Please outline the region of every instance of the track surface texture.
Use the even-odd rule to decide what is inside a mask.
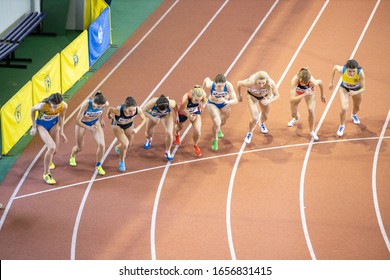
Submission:
[[[390,97],[388,90],[386,69],[389,64],[390,35],[390,1],[360,0],[342,1],[180,0],[166,0],[159,7],[113,56],[96,72],[70,100],[65,131],[69,142],[62,143],[54,158],[57,167],[52,173],[58,184],[51,187],[42,181],[44,147],[38,135],[27,147],[1,185],[0,259],[109,260],[245,260],[254,259],[277,260],[362,260],[390,260],[390,174],[389,123]],[[107,118],[105,128],[106,152],[104,161],[105,177],[95,174],[96,143],[88,132],[85,137],[86,148],[77,155],[78,165],[75,169],[67,165],[74,142],[75,117],[81,102],[97,90],[102,90],[112,107],[122,104],[127,96],[134,96],[140,106],[152,97],[164,94],[179,102],[184,93],[207,77],[213,78],[219,73],[224,73],[233,85],[260,70],[265,70],[278,85],[281,98],[271,105],[267,136],[257,126],[250,144],[243,144],[251,117],[244,91],[243,101],[231,106],[231,115],[223,129],[225,137],[219,141],[219,151],[212,151],[212,122],[206,110],[202,115],[201,157],[196,159],[192,149],[192,128],[183,130],[182,144],[173,148],[174,160],[169,164],[164,157],[164,133],[161,123],[156,127],[151,150],[143,149],[145,126],[137,135],[126,157],[127,169],[124,173],[118,171],[118,157],[113,148],[116,142]],[[343,65],[352,56],[363,66],[366,77],[366,89],[359,114],[361,125],[354,125],[350,119],[351,101],[344,136],[340,138],[335,135],[339,124],[340,100],[337,90],[328,90],[333,64]],[[308,66],[314,77],[324,81],[326,104],[321,103],[318,91],[315,120],[319,141],[313,143],[309,134],[306,105],[303,100],[299,106],[301,118],[294,128],[286,127],[290,117],[289,91],[291,78],[302,68]]]

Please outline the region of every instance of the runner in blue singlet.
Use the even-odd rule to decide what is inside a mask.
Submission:
[[[106,125],[102,118],[102,114],[105,107],[108,107],[109,104],[106,100],[102,93],[99,91],[94,94],[94,96],[86,100],[83,103],[76,118],[76,125],[75,132],[76,144],[77,145],[73,146],[69,162],[70,166],[74,167],[77,166],[76,159],[76,154],[82,150],[84,146],[84,135],[87,129],[91,132],[98,146],[97,151],[97,155],[96,170],[100,175],[104,175],[105,171],[103,170],[101,162],[105,151],[105,144],[104,135],[102,127]]]
[[[147,118],[145,136],[146,134],[146,141],[144,145],[144,149],[150,149],[155,126],[161,121],[164,127],[165,131],[165,157],[168,161],[172,161],[173,157],[170,152],[173,140],[173,134],[174,122],[177,116],[177,105],[175,101],[163,95],[159,97],[152,98],[147,102],[143,108],[144,113]]]
[[[230,82],[226,80],[226,77],[222,74],[218,74],[213,82],[209,77],[205,78],[203,84],[203,88],[205,91],[209,90],[210,94],[208,98],[208,102],[207,106],[209,114],[213,122],[213,134],[212,150],[218,150],[218,139],[225,137],[221,130],[221,128],[226,122],[230,115],[230,105],[239,103],[234,88]]]

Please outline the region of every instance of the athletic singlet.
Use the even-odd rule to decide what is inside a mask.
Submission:
[[[356,71],[354,76],[352,77],[348,76],[348,74],[346,66],[343,66],[342,71],[342,77],[341,75],[342,81],[341,86],[347,89],[352,90],[358,90],[361,88],[360,79],[360,73],[362,69],[361,67],[357,68],[357,71]]]
[[[213,83],[211,88],[210,91],[210,95],[211,95],[216,99],[224,98],[224,97],[228,96],[229,93],[227,87],[225,83],[224,90],[221,92],[219,92],[215,90],[215,84]]]
[[[313,91],[314,93],[314,89],[313,84],[312,86],[310,82],[306,85],[302,85],[298,83],[296,87],[296,92],[298,95],[302,95],[303,94],[307,91]]]
[[[158,109],[156,105],[154,105],[148,112],[151,116],[155,117],[162,118],[169,114],[171,111],[171,110],[168,106],[168,109],[166,111],[162,112]]]
[[[268,96],[269,90],[268,88],[264,88],[258,89],[253,85],[252,86],[250,89],[248,89],[247,93],[251,95],[257,99],[260,100]]]
[[[63,110],[63,103],[62,101],[56,109],[53,109],[49,103],[44,103],[44,106],[42,110],[38,111],[38,119],[44,121],[50,121],[56,118]]]
[[[85,116],[83,117],[88,119],[84,121],[92,121],[97,119],[102,115],[104,108],[104,106],[100,108],[93,108],[92,105],[93,102],[92,99],[89,99],[88,102],[88,106],[87,110],[85,110],[83,114]]]
[[[135,111],[134,115],[128,116],[125,115],[124,110],[124,105],[121,105],[120,108],[120,115],[118,116],[115,115],[115,120],[118,125],[125,125],[133,122],[134,117],[138,114],[138,108],[136,108],[136,113]]]
[[[201,114],[201,112],[202,102],[198,103],[193,103],[191,97],[192,99],[190,92],[188,95],[188,102],[186,107],[186,111],[190,114]],[[179,114],[182,115],[182,114],[179,110]],[[181,105],[181,103],[179,107],[180,109]]]

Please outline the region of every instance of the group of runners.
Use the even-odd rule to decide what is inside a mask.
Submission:
[[[124,103],[116,107],[110,107],[102,92],[98,91],[94,95],[83,102],[76,117],[75,134],[76,142],[70,153],[69,166],[77,167],[76,155],[84,148],[84,137],[86,130],[90,131],[97,145],[95,170],[101,175],[106,174],[101,164],[105,150],[105,142],[103,130],[105,123],[103,116],[105,108],[107,117],[111,122],[111,128],[118,141],[114,149],[119,156],[119,171],[126,171],[125,159],[127,152],[133,143],[134,137],[146,123],[144,149],[152,148],[153,136],[156,125],[161,122],[165,130],[165,158],[169,161],[174,160],[171,151],[172,145],[181,145],[181,132],[187,119],[192,124],[193,130],[192,138],[194,154],[199,158],[202,154],[198,144],[201,134],[201,115],[206,107],[212,121],[213,138],[211,148],[214,152],[218,150],[218,140],[224,137],[221,127],[226,124],[230,114],[230,105],[236,104],[242,100],[243,92],[246,88],[246,97],[251,116],[245,141],[250,144],[255,127],[258,123],[262,134],[268,133],[265,123],[269,117],[270,109],[270,104],[279,99],[280,95],[273,79],[264,71],[258,71],[246,79],[240,80],[236,83],[237,94],[234,87],[223,74],[219,74],[213,79],[205,78],[202,85],[196,85],[183,95],[178,104],[167,96],[163,95],[151,98],[142,108],[138,106],[136,100],[130,96],[126,98]],[[65,114],[68,106],[61,94],[55,93],[31,108],[32,127],[30,133],[34,135],[38,133],[47,147],[44,159],[44,168],[43,179],[48,185],[57,184],[50,172],[55,168],[53,156],[58,148],[60,137],[65,143],[68,139],[64,133]],[[336,73],[340,73],[342,82],[339,91],[341,104],[340,123],[336,133],[339,137],[343,136],[350,95],[353,101],[352,120],[354,124],[361,124],[357,115],[365,88],[365,77],[362,69],[356,60],[351,59],[344,65],[334,65],[332,72],[332,76],[329,89],[334,89],[333,81]],[[286,126],[293,127],[300,119],[298,106],[303,98],[307,105],[310,136],[315,142],[319,140],[314,129],[314,117],[316,101],[315,87],[319,88],[322,102],[326,103],[323,80],[314,78],[308,68],[301,68],[291,81],[290,91],[291,119]],[[137,118],[141,119],[136,127],[133,122]]]

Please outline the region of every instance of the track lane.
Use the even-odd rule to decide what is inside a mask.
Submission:
[[[226,187],[221,188],[220,185],[223,186],[226,184],[226,179],[224,175],[220,176],[221,172],[226,173],[226,168],[232,169],[230,168],[232,167],[228,164],[217,162],[219,163],[215,163],[219,166],[215,173],[213,169],[212,174],[210,174],[212,172],[204,170],[203,172],[208,174],[207,176],[210,178],[213,175],[215,179],[208,179],[211,181],[216,183],[210,185],[207,189],[205,188],[202,190],[205,192],[210,192],[210,196],[214,197],[214,193],[217,191],[221,192],[221,194],[226,192],[227,194],[227,190]],[[247,119],[245,119],[244,124],[238,125],[239,121],[238,118],[231,118],[234,119],[235,132],[231,133],[235,137],[233,142],[235,146],[234,148],[238,150],[239,150],[239,148],[238,144],[242,143],[243,139],[243,137],[246,133],[246,129],[242,131],[241,136],[242,137],[238,136],[237,130],[241,127],[242,128],[246,127]],[[282,29],[287,33],[289,31],[286,31],[284,25],[280,22],[281,20],[279,19],[284,19],[285,17],[280,16],[280,14],[273,15],[273,13],[270,17],[274,19],[269,22],[268,20],[265,24],[265,26],[275,25]],[[200,241],[193,241],[193,244],[197,244],[199,248],[199,244],[207,244],[207,238],[208,238],[213,241],[213,235],[219,235],[221,234],[213,233],[207,233],[208,235],[207,236],[205,232],[204,236],[202,233],[198,239]],[[293,2],[289,4],[284,4],[290,9],[287,9],[289,11],[284,13],[286,13],[291,12],[289,13],[294,13],[294,11],[299,9],[302,7],[297,6],[297,2]],[[257,37],[256,35],[256,40],[254,40],[253,45],[251,42],[250,46],[254,45],[257,47],[259,43],[257,42],[264,39],[262,29]],[[219,210],[215,212],[216,218],[223,213],[220,211],[223,209],[223,205],[219,205]],[[281,11],[286,11],[286,6],[281,5],[283,6],[277,6],[276,10]],[[168,227],[167,222],[168,224],[169,220],[162,219],[165,225],[160,228],[167,229]],[[182,234],[181,232],[177,232],[177,235],[183,235],[188,234],[189,236],[193,236],[188,233],[187,232]],[[246,56],[246,52],[251,53],[251,49],[253,48],[249,48],[245,53],[243,57],[244,60]],[[174,206],[171,201],[168,207],[171,209],[174,209]],[[246,104],[242,103],[238,105],[235,105],[239,107],[246,106],[248,106]],[[323,2],[317,4],[318,10],[320,9]],[[297,37],[295,45],[298,46],[300,41]],[[195,178],[196,175],[197,174],[188,174],[187,177],[190,176]],[[293,28],[295,28],[299,29],[295,26],[290,26],[291,31],[292,30],[296,30]],[[294,53],[295,49],[291,50],[292,49],[288,49],[288,52],[292,52],[292,54]],[[221,247],[218,251],[222,251],[225,252],[225,248]],[[289,58],[285,58],[285,64],[287,64],[289,60]],[[237,110],[235,106],[232,108],[232,112],[236,112],[234,111]],[[170,255],[173,255],[172,250],[172,248],[166,251],[170,251]],[[307,21],[306,24],[310,27],[311,22]],[[209,227],[211,226],[205,226],[206,231],[211,228]],[[283,48],[280,52],[282,53],[286,52]],[[281,76],[283,70],[281,68],[279,76],[280,74]],[[183,222],[184,224],[185,219],[183,219],[178,222]],[[261,48],[258,52],[263,53],[263,51]],[[188,243],[190,243],[190,240],[185,243],[188,247]],[[271,48],[271,45],[268,43],[267,47]],[[223,224],[221,219],[219,222],[222,226]],[[203,248],[207,249],[207,246],[200,246]],[[176,211],[172,210],[169,212],[172,213]],[[270,58],[265,58],[262,60],[266,60]],[[195,210],[197,206],[195,204],[194,208]],[[222,169],[218,169],[222,165]],[[301,33],[303,33],[302,38],[304,35],[304,31]],[[181,189],[185,186],[180,186]],[[289,38],[293,41],[295,39]],[[187,221],[188,224],[192,224],[191,223]],[[244,229],[246,230],[251,231],[246,228]],[[184,245],[183,246],[183,248],[187,248]],[[228,128],[229,126],[229,122],[227,126]],[[184,251],[187,249],[181,249]],[[233,67],[233,73],[234,71],[235,67],[234,69]],[[197,232],[199,232],[197,227]],[[280,60],[280,56],[279,54],[279,58]],[[198,252],[200,251],[198,248]],[[313,19],[315,16],[314,14]],[[207,167],[203,168],[206,169]],[[197,257],[193,257],[196,258],[197,260]],[[282,56],[285,57],[287,56]],[[225,135],[227,134],[226,132]],[[171,175],[172,177],[172,172]],[[192,229],[187,229],[190,230]]]
[[[308,170],[312,175],[308,176],[307,181],[310,188],[306,191],[307,197],[306,204],[307,208],[306,212],[310,216],[309,229],[313,229],[312,240],[319,258],[324,259],[384,259],[389,258],[389,254],[385,250],[384,242],[380,234],[373,206],[371,191],[371,161],[358,159],[373,158],[373,142],[344,142],[325,151],[319,145],[317,152],[312,154],[310,158]],[[349,120],[346,127],[356,132],[351,135],[347,133],[345,137],[363,137],[368,134],[379,135],[375,130],[382,130],[378,125],[372,125],[369,130],[365,123],[355,127]],[[363,61],[368,72],[372,53],[368,59],[368,52],[359,47],[354,57],[359,61]],[[337,117],[334,126],[337,130],[337,120],[339,108],[337,95],[334,103],[329,112],[329,116]],[[375,32],[375,21],[379,17],[375,15],[372,22],[366,32]],[[330,168],[327,164],[331,160],[339,163],[336,168]],[[370,108],[362,109],[360,115],[369,114]],[[369,85],[361,107],[364,108],[366,97],[370,91]],[[326,183],[319,181],[319,176],[328,178]],[[371,10],[367,7],[365,12],[372,12],[375,2],[372,4]],[[384,108],[385,106],[377,104],[376,108]],[[360,15],[361,20],[369,16]],[[365,37],[362,42],[369,42]],[[386,114],[382,110],[382,116]],[[360,11],[365,10],[360,7]],[[366,1],[363,5],[367,5]]]
[[[172,17],[167,18],[167,25],[174,25],[175,27],[179,27],[186,24],[187,16],[182,16],[189,14],[191,10],[195,9],[196,7],[199,8],[199,4],[195,1],[188,1],[184,4],[179,4],[177,7],[177,14],[173,13]],[[195,32],[199,32],[202,28],[207,22],[214,14],[218,8],[220,8],[224,3],[228,3],[228,1],[223,2],[221,1],[218,6],[214,5],[216,9],[212,9],[208,8],[208,13],[201,12],[204,9],[200,9],[198,14],[192,12],[193,16],[198,18],[199,21],[187,25],[188,28],[192,28]],[[150,151],[146,151],[142,150],[143,155],[149,157],[153,154],[158,162],[162,161],[163,149],[163,144],[162,140],[163,136],[157,131],[161,131],[161,127],[156,129],[156,137],[154,137],[154,146]],[[159,82],[156,87],[158,90],[158,92],[165,92],[172,98],[176,99],[180,96],[176,96],[168,91],[165,91],[164,88],[165,84],[172,80],[170,72],[171,74],[178,70],[174,69],[178,67],[182,64],[182,59],[179,55],[174,65],[170,68],[164,68],[170,70],[164,75],[164,79]],[[172,27],[165,27],[176,37],[182,39],[182,28],[172,32]],[[158,181],[161,176],[161,173],[160,176],[152,176],[156,181],[149,180],[148,184],[158,186]],[[165,32],[161,32],[159,38],[155,38],[155,42],[159,42],[167,38],[164,36]],[[190,45],[186,50],[191,50],[190,41],[185,45]],[[143,219],[146,223],[146,221],[150,221],[150,216]],[[179,18],[184,22],[181,24],[177,23]],[[186,58],[186,52],[183,51],[183,57]],[[196,35],[192,35],[191,40],[195,39]],[[94,202],[92,202],[90,207],[95,207]],[[167,40],[167,43],[172,44],[171,40]],[[192,27],[194,24],[202,27]],[[164,47],[164,51],[168,51]],[[144,142],[144,138],[140,141]],[[186,29],[183,31],[187,33]],[[169,22],[169,18],[172,20]],[[171,86],[168,88],[172,88],[172,84]],[[172,61],[170,64],[173,65]],[[151,210],[154,208],[152,206]],[[202,18],[202,21],[199,19]],[[160,141],[161,143],[156,142]],[[162,162],[166,162],[165,160]]]
[[[171,166],[164,188],[157,218],[157,250],[159,259],[212,259],[229,258],[227,242],[221,229],[225,227],[225,213],[223,208],[226,201],[227,185],[234,156],[230,156]],[[245,153],[246,168],[237,174],[241,189],[246,190],[246,194],[233,194],[233,206],[240,202],[242,207],[235,207],[235,219],[239,229],[233,234],[239,236],[237,251],[240,258],[286,259],[308,259],[306,247],[295,245],[304,241],[298,230],[296,211],[286,219],[285,214],[293,207],[297,207],[291,199],[287,202],[269,199],[274,195],[279,198],[288,196],[284,188],[272,186],[272,182],[280,180],[287,185],[298,178],[300,165],[291,166],[291,162],[301,162],[307,147],[301,146],[250,154]],[[80,247],[77,254],[82,259],[149,259],[148,228],[144,225],[150,225],[151,205],[162,170],[155,171],[139,174],[95,182],[86,207],[80,233]],[[258,53],[263,54],[264,65],[269,65],[269,73],[276,80],[286,60],[285,56],[293,54],[296,40],[293,36],[305,33],[299,28],[284,27],[286,18],[279,17],[266,26],[280,26],[277,35],[268,27],[240,61],[240,68],[234,68],[228,78],[232,81],[258,70]],[[195,82],[200,83],[208,71],[212,75],[230,63],[228,59],[217,66],[214,62],[220,55],[217,50],[219,46],[210,46],[210,40],[200,42],[182,62],[183,66],[173,72],[170,78],[160,89],[172,93],[175,98],[181,96]],[[291,144],[307,144],[308,136],[306,120],[294,130],[287,130],[284,125],[289,119],[289,111],[286,93],[271,109],[270,126],[272,133],[266,137],[256,135],[250,149]],[[229,137],[221,142],[221,149],[217,155],[238,151],[245,135],[249,115],[245,102],[232,107],[232,116],[224,131]],[[307,63],[317,78],[323,78],[325,85],[331,68],[323,66],[325,61],[328,66],[346,60],[341,54],[334,53],[330,56],[318,51],[318,45],[310,40],[306,46],[314,45],[314,52],[311,48],[304,49],[296,65]],[[82,197],[86,184],[38,196],[38,201],[43,202],[42,198],[57,194],[49,199],[60,206],[70,198],[67,205],[73,213],[79,202],[75,197]],[[269,184],[261,184],[265,193],[257,191],[259,196],[254,195],[247,179],[253,176],[253,163],[264,160],[270,166],[269,170],[286,171],[267,175]],[[161,156],[163,148],[159,145],[146,156],[143,150],[133,149],[132,153],[137,160],[127,165],[134,170],[166,164]],[[364,125],[356,129],[356,135],[368,137],[378,135],[376,130],[383,125],[383,113],[379,110],[370,113],[371,119],[364,119]],[[379,157],[378,182],[379,203],[386,205],[386,188],[387,164],[384,150]],[[35,204],[31,198],[24,198],[15,202],[25,205],[11,210],[15,218],[26,217],[25,222],[30,222],[34,215],[26,215],[28,207]],[[94,162],[94,147],[84,153],[79,180],[89,180],[91,173],[87,165]],[[183,162],[192,157],[191,136],[187,136],[177,153],[174,163]],[[135,70],[117,72],[121,81],[145,80],[145,65]],[[337,125],[337,112],[332,121],[326,120],[319,134],[321,140],[335,140],[333,126]],[[43,222],[64,221],[63,213],[56,209],[49,215],[42,210],[40,217],[46,217],[38,223],[43,229],[48,226]],[[118,83],[114,78],[101,87],[105,91],[130,92],[124,83]],[[341,144],[337,142],[317,145],[324,147],[315,152],[317,156],[327,155],[330,161],[334,150]],[[256,239],[252,242],[244,237],[253,237],[252,229],[271,234],[262,236],[267,243],[273,243],[273,248],[261,246]],[[211,134],[208,130],[211,125],[206,111],[201,145],[209,147]],[[105,163],[108,176],[116,174],[117,159],[112,152]],[[126,66],[140,65],[151,50],[141,50],[138,55],[130,58]],[[330,22],[319,26],[320,33],[327,38],[337,25]],[[246,2],[228,15],[241,11],[240,20],[252,21],[243,7],[252,1]],[[154,87],[152,83],[131,88],[137,94],[144,94]],[[338,44],[335,40],[327,40],[321,37],[321,47],[328,50]],[[37,181],[28,189],[23,189],[22,194],[42,190],[42,185]],[[289,1],[291,16],[302,10],[298,2]],[[87,95],[97,83],[91,79],[80,92]],[[68,241],[55,243],[54,258],[62,258],[60,246]],[[259,201],[265,204],[262,213],[271,215],[279,219],[275,220],[270,217],[257,215]],[[354,146],[371,149],[375,146],[374,141],[364,141]],[[305,6],[305,12],[323,3],[323,1],[312,1]],[[31,258],[41,255],[48,256],[52,253],[39,252],[29,253],[21,250]],[[240,46],[236,45],[234,50],[226,48],[226,57],[233,57]],[[66,178],[75,174],[71,169],[61,168],[61,172]],[[138,134],[133,147],[141,147],[144,139]],[[274,48],[265,48],[263,43],[269,40],[277,42]],[[378,73],[377,78],[383,75],[379,67],[370,67],[370,73]],[[204,148],[204,159],[215,154],[209,148]],[[155,135],[158,142],[162,144],[163,135],[160,128]],[[33,232],[40,246],[45,247],[42,236]],[[317,121],[324,108],[317,102]],[[178,184],[178,178],[182,178],[183,173],[189,175],[184,180],[185,184]],[[241,28],[244,37],[251,33],[250,28]],[[161,77],[162,70],[153,69],[151,74]],[[384,67],[388,64],[376,55],[375,59]],[[134,45],[135,38],[140,37],[138,30],[128,45]],[[213,173],[216,178],[224,177],[218,182],[205,174]],[[96,73],[96,77],[104,77],[105,68]],[[387,44],[378,46],[378,54],[382,48],[385,54]],[[311,63],[314,53],[321,63]],[[111,65],[120,58],[116,56],[105,65]],[[220,40],[222,36],[220,29],[213,38]],[[110,131],[106,129],[106,139],[112,140]],[[13,227],[7,223],[7,231],[10,235]],[[209,1],[214,7],[223,2]],[[364,104],[379,104],[365,99]],[[385,213],[384,217],[385,227],[389,224]],[[150,184],[143,185],[146,175]],[[303,115],[305,106],[301,104],[301,115]],[[352,34],[346,34],[346,44]],[[204,47],[212,48],[209,52],[204,52]],[[281,180],[279,174],[289,174]],[[65,164],[69,154],[64,153]],[[153,76],[153,84],[159,81]],[[336,62],[335,56],[343,57]],[[303,24],[300,19],[294,24]],[[194,63],[192,56],[199,58]],[[364,65],[367,74],[369,65]],[[311,169],[307,176],[313,176]],[[266,228],[263,222],[271,224]],[[285,232],[291,234],[280,237]],[[352,26],[360,25],[353,21]],[[250,223],[253,228],[244,226]],[[51,245],[56,241],[50,238]],[[256,224],[252,219],[262,222]],[[60,226],[53,231],[59,232]],[[373,2],[364,2],[365,6]],[[329,15],[338,15],[337,11]],[[383,145],[388,143],[385,137]],[[280,213],[274,209],[283,209]],[[379,79],[380,84],[386,79]],[[75,181],[65,178],[70,183]],[[24,233],[17,238],[24,238]],[[374,257],[374,250],[369,252]],[[200,172],[193,175],[194,170]],[[200,70],[193,70],[201,66]],[[260,181],[255,177],[253,181]]]

